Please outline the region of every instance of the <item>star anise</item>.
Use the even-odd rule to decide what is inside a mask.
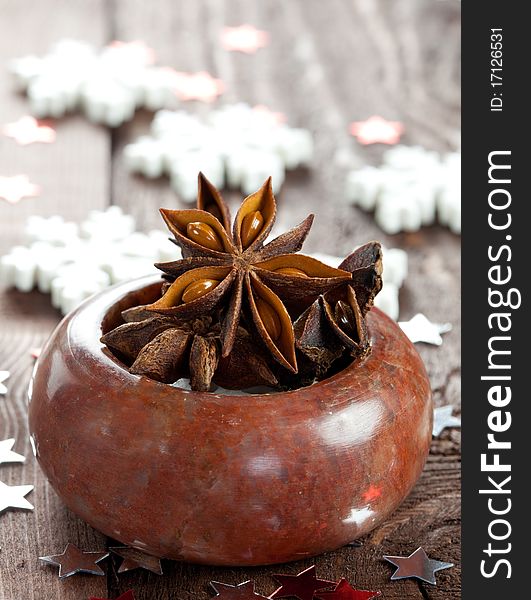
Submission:
[[[184,259],[173,262],[158,264],[157,267],[174,280],[160,299],[148,307],[150,311],[189,320],[211,314],[218,308],[222,308],[220,337],[223,357],[227,358],[234,347],[242,308],[250,315],[249,323],[275,359],[291,372],[297,373],[294,332],[289,310],[298,315],[320,295],[327,293],[351,278],[351,273],[344,270],[330,267],[313,258],[295,253],[300,250],[313,222],[312,214],[295,228],[265,244],[275,220],[276,204],[269,178],[260,189],[242,202],[231,231],[229,211],[219,192],[203,175],[199,173],[198,208],[191,210],[161,210],[162,216],[175,238],[174,242],[181,247]]]
[[[339,268],[351,271],[352,275],[351,281],[320,296],[296,321],[294,325],[297,348],[314,363],[316,377],[320,377],[327,373],[333,362],[347,352],[351,359],[361,358],[370,352],[370,342],[364,317],[373,304],[375,297],[382,287],[382,256],[381,245],[377,242],[370,242],[354,251],[340,264]]]
[[[214,323],[212,317],[206,316],[190,320],[183,320],[173,317],[155,315],[143,306],[127,309],[121,314],[126,322],[103,336],[101,341],[118,354],[129,364],[131,373],[145,376],[164,383],[172,383],[182,377],[190,377],[191,389],[198,391],[209,391],[213,378],[222,387],[242,389],[261,385],[274,386],[277,382],[264,357],[255,349],[250,336],[242,327],[238,327],[232,354],[227,360],[220,357],[219,324]]]

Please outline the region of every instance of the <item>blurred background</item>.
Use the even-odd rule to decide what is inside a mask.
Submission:
[[[460,108],[460,3],[456,0],[195,0],[39,0],[0,0],[0,257],[5,257],[0,285],[0,371],[9,371],[8,394],[0,397],[0,439],[17,438],[17,451],[32,455],[26,439],[25,396],[35,354],[59,320],[63,310],[97,287],[142,273],[152,258],[176,251],[156,233],[123,245],[133,231],[164,230],[157,208],[190,207],[190,172],[194,182],[199,166],[220,185],[233,210],[263,174],[277,173],[278,231],[292,227],[312,212],[317,216],[304,251],[342,257],[367,240],[380,239],[387,249],[399,249],[384,275],[394,293],[386,306],[393,317],[406,321],[421,311],[433,322],[452,324],[441,347],[418,344],[429,373],[437,406],[451,405],[460,413],[460,241],[457,210]],[[29,457],[24,467],[1,467],[0,480],[13,485],[33,483],[34,514],[0,514],[0,599],[113,597],[133,587],[137,598],[208,598],[208,581],[215,579],[234,584],[253,578],[262,594],[272,593],[271,569],[224,570],[170,565],[164,578],[140,571],[118,578],[112,569],[106,578],[80,577],[59,583],[53,570],[41,568],[36,557],[60,551],[68,541],[97,549],[105,540],[65,510]],[[425,473],[410,497],[389,522],[368,536],[361,548],[346,548],[314,560],[325,577],[353,576],[361,589],[383,589],[385,598],[459,598],[459,568],[439,574],[441,586],[427,589],[415,582],[389,583],[390,570],[379,558],[384,554],[408,554],[421,545],[435,558],[459,564],[459,430],[446,430],[434,443]],[[99,279],[88,266],[95,247],[116,255],[122,270]],[[65,256],[76,256],[75,266],[65,274],[52,307],[49,291]],[[63,249],[49,252],[40,280],[34,264],[48,242]],[[154,108],[186,111],[177,118],[165,116],[152,126]],[[309,565],[303,562],[279,572],[296,572]],[[67,38],[89,46],[59,44]],[[261,109],[233,108],[238,102]],[[397,151],[398,146],[417,147],[411,152]],[[40,117],[38,123],[20,120],[29,116]]]

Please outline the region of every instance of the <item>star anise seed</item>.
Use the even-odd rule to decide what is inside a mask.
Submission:
[[[318,297],[351,279],[351,273],[328,266],[315,259],[294,253],[299,251],[309,231],[313,219],[311,215],[297,227],[264,245],[274,223],[276,212],[276,203],[269,178],[259,190],[244,200],[237,214],[231,232],[229,212],[220,194],[204,176],[199,174],[198,210],[161,210],[163,218],[182,250],[183,260],[156,265],[167,275],[176,278],[162,298],[150,306],[149,310],[165,315],[188,318],[211,313],[215,308],[222,308],[221,334],[222,356],[227,359],[234,345],[242,308],[249,311],[254,328],[273,357],[288,370],[297,372],[293,327],[289,311],[300,313]]]

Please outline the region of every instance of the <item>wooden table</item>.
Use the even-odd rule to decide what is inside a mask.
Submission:
[[[99,46],[112,39],[143,40],[155,48],[160,62],[182,70],[208,70],[226,82],[225,100],[265,104],[286,114],[291,124],[309,128],[315,133],[316,161],[311,173],[290,173],[279,197],[279,218],[287,227],[300,221],[310,211],[318,215],[305,249],[345,255],[354,245],[376,237],[389,246],[408,249],[411,273],[401,293],[401,317],[408,318],[421,310],[434,321],[453,323],[442,347],[418,346],[429,370],[437,406],[450,403],[460,410],[460,238],[437,226],[412,235],[385,236],[370,216],[341,202],[346,158],[352,165],[378,161],[382,147],[359,147],[348,134],[348,123],[376,113],[405,122],[404,144],[421,144],[443,151],[458,144],[459,108],[460,4],[455,0],[327,0],[270,0],[264,3],[239,0],[152,1],[138,0],[42,0],[38,1],[0,0],[0,120],[8,123],[29,112],[26,100],[15,92],[4,67],[8,58],[46,51],[52,41],[65,37],[84,39]],[[0,399],[0,439],[16,437],[16,450],[29,458],[24,466],[0,466],[0,479],[11,485],[34,483],[34,513],[13,511],[0,515],[0,600],[84,600],[92,596],[112,599],[132,587],[138,599],[211,598],[210,579],[234,584],[253,578],[258,592],[268,596],[275,588],[272,572],[296,573],[315,562],[320,576],[335,580],[344,576],[360,588],[382,590],[384,599],[452,599],[460,597],[460,430],[447,430],[435,441],[422,478],[402,507],[382,526],[363,539],[361,547],[346,547],[315,559],[273,568],[225,569],[167,563],[162,577],[141,570],[117,576],[116,565],[107,564],[107,577],[79,575],[60,582],[55,568],[41,565],[37,556],[61,552],[68,541],[87,549],[103,549],[109,541],[67,511],[46,482],[32,456],[26,428],[26,392],[33,361],[29,350],[42,344],[60,317],[43,295],[0,291],[0,369],[11,371],[8,395]],[[0,254],[22,240],[24,222],[28,216],[61,214],[67,219],[82,220],[89,210],[116,204],[133,214],[145,228],[161,225],[156,208],[181,205],[165,180],[151,182],[125,172],[121,147],[148,128],[150,115],[141,113],[129,124],[115,131],[92,125],[79,115],[58,121],[56,144],[19,147],[11,139],[0,138],[0,175],[26,174],[43,188],[41,196],[11,206],[0,200]],[[433,558],[456,563],[456,568],[439,573],[437,588],[410,580],[390,583],[391,567],[380,559],[383,554],[406,555],[422,545]],[[217,41],[221,27],[249,22],[272,33],[271,45],[252,56],[223,51]],[[228,195],[234,207],[239,194]],[[190,110],[206,109],[190,103]]]

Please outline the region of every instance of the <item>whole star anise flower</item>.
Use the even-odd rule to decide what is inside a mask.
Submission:
[[[235,342],[231,356],[226,359],[220,358],[219,324],[214,323],[212,317],[206,316],[188,321],[154,314],[143,306],[139,306],[123,311],[122,316],[126,322],[104,335],[100,340],[131,365],[129,369],[131,373],[145,376],[164,383],[172,383],[183,377],[189,377],[191,388],[197,391],[209,391],[213,378],[221,387],[242,389],[261,385],[276,386],[277,380],[269,368],[264,356],[255,348],[251,337],[242,327],[238,327]]]
[[[319,296],[351,279],[351,272],[330,267],[313,258],[295,253],[300,250],[313,222],[312,214],[295,228],[264,244],[275,222],[276,204],[269,178],[260,189],[242,202],[231,230],[229,211],[218,190],[200,172],[198,195],[198,208],[190,210],[161,210],[162,216],[175,238],[174,242],[181,247],[184,259],[157,265],[166,275],[175,278],[160,300],[149,306],[147,310],[184,319],[193,319],[210,314],[217,308],[222,308],[220,339],[222,347],[222,357],[228,357],[234,346],[242,309],[251,314],[250,322],[273,357],[291,372],[297,372],[294,332],[289,310],[294,310],[298,315]]]

